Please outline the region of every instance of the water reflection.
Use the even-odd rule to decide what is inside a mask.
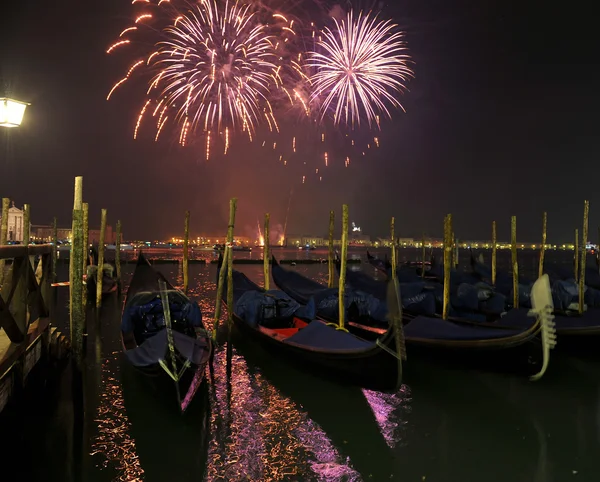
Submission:
[[[216,429],[210,445],[207,480],[246,481],[318,480],[322,481],[359,480],[359,475],[350,465],[348,459],[343,459],[321,428],[308,417],[301,407],[270,384],[258,370],[249,370],[244,358],[235,353],[232,358],[231,397],[227,395],[228,385],[225,354],[222,350],[216,357],[213,389],[215,408],[212,419],[212,425]]]
[[[159,401],[150,387],[122,361],[119,328],[121,301],[106,302],[98,323],[90,319],[86,379],[86,442],[89,446],[83,465],[83,478],[75,454],[78,432],[74,429],[70,371],[65,372],[55,404],[43,404],[52,413],[32,419],[24,425],[21,437],[14,442],[9,456],[37,452],[36,466],[21,463],[25,480],[83,480],[96,482],[128,480],[187,481],[323,481],[394,480],[520,482],[593,481],[597,480],[597,454],[600,449],[600,365],[597,361],[554,354],[549,375],[536,385],[519,378],[473,371],[465,372],[445,369],[442,365],[407,360],[415,377],[397,393],[386,394],[337,385],[288,366],[256,346],[237,339],[232,359],[232,377],[228,381],[225,349],[218,349],[214,363],[214,383],[203,386],[183,418]],[[199,302],[207,328],[211,328],[215,305],[215,265],[190,265],[190,295]],[[299,265],[293,268],[321,282],[327,282],[327,264]],[[181,284],[181,267],[174,264],[156,265],[165,275]],[[237,265],[239,269],[261,283],[262,265]],[[124,268],[125,290],[134,266]],[[65,297],[59,302],[62,312],[67,304]]]
[[[127,481],[139,479],[144,472],[137,454],[135,441],[130,434],[130,422],[125,407],[125,403],[121,383],[115,376],[116,367],[119,355],[115,353],[102,363],[102,380],[100,401],[94,421],[97,425],[97,433],[92,444],[90,454],[96,462],[96,467],[103,469],[109,468],[116,474],[112,480],[121,481]]]
[[[407,414],[410,413],[412,400],[410,387],[403,384],[398,393],[384,393],[363,389],[363,393],[371,408],[382,434],[390,448],[394,448],[398,442],[402,439],[402,432],[405,427]]]

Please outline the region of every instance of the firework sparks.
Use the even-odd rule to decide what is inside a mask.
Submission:
[[[181,145],[190,132],[202,131],[207,145],[211,144],[209,131],[223,139],[225,154],[229,150],[230,136],[237,131],[243,131],[251,141],[254,132],[261,121],[266,121],[271,131],[280,131],[272,106],[274,92],[293,90],[285,84],[289,75],[282,70],[301,70],[283,62],[281,41],[294,36],[293,21],[280,14],[271,15],[276,27],[261,21],[254,4],[240,1],[201,0],[192,7],[184,1],[185,8],[178,9],[175,1],[159,0],[157,13],[140,12],[134,20],[134,24],[121,32],[118,40],[106,52],[134,43],[130,36],[160,32],[160,42],[135,42],[136,48],[142,45],[155,45],[144,54],[143,61],[137,59],[126,76],[115,84],[108,94],[107,99],[129,79],[133,70],[142,64],[143,68],[138,70],[152,74],[147,84],[147,94],[153,104],[161,105],[167,109],[157,124],[156,140],[163,129],[166,119],[179,126],[178,135]],[[146,103],[140,113],[135,131],[135,137],[143,116],[155,109]],[[143,0],[135,0],[133,4],[149,4]],[[151,19],[154,25],[146,25],[145,21]]]
[[[391,21],[379,21],[376,16],[359,14],[356,19],[351,10],[341,22],[335,20],[335,29],[326,28],[317,43],[317,51],[309,52],[308,66],[314,69],[314,73],[310,78],[313,90],[311,101],[320,104],[321,118],[329,111],[333,111],[333,118],[335,125],[343,121],[347,124],[360,125],[361,117],[365,116],[369,126],[374,121],[379,125],[377,111],[392,117],[386,104],[403,109],[395,95],[405,89],[404,85],[413,74],[408,64],[409,60],[402,34]]]

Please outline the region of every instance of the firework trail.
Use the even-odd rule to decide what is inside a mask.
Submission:
[[[111,55],[128,55],[131,61],[122,78],[116,82],[108,94],[108,100],[130,84],[143,95],[133,130],[134,139],[152,124],[154,141],[174,130],[174,137],[183,147],[194,140],[201,140],[199,156],[207,160],[216,153],[227,155],[234,140],[244,136],[251,141],[260,136],[260,141],[282,165],[307,164],[306,159],[320,159],[321,168],[340,165],[349,166],[351,159],[363,157],[368,149],[379,147],[379,139],[372,135],[366,143],[354,128],[366,123],[379,126],[380,113],[390,117],[390,107],[402,107],[397,97],[412,74],[403,35],[391,21],[381,21],[377,15],[345,13],[342,7],[327,9],[323,0],[132,0],[135,16],[106,51]],[[327,16],[333,17],[334,26],[321,30],[322,20]],[[311,167],[312,176],[322,179],[321,172]],[[340,129],[340,124],[346,124],[351,130]]]
[[[385,113],[388,117],[392,117],[386,105],[403,108],[396,96],[403,91],[405,83],[414,75],[408,64],[410,59],[406,52],[407,48],[403,39],[404,35],[391,21],[379,21],[376,15],[359,13],[356,18],[351,10],[341,22],[334,18],[335,29],[325,28],[316,44],[316,50],[309,53],[307,65],[315,71],[310,77],[312,87],[311,102],[319,107],[321,119],[332,110],[334,124],[338,124],[342,121],[350,125],[360,125],[361,118],[365,117],[370,126],[375,121],[379,127],[378,113]]]
[[[230,136],[236,132],[245,132],[250,141],[258,125],[265,121],[271,131],[279,131],[278,123],[273,109],[274,93],[283,91],[292,100],[294,88],[287,85],[293,74],[301,75],[299,66],[284,63],[285,44],[294,36],[293,24],[280,14],[270,14],[271,25],[261,21],[259,12],[250,5],[237,1],[204,0],[191,4],[169,0],[147,1],[133,0],[141,5],[143,12],[135,18],[134,25],[122,31],[118,41],[108,48],[107,53],[116,53],[134,43],[134,37],[149,30],[153,37],[159,31],[161,40],[132,64],[125,76],[115,84],[109,93],[107,99],[135,73],[142,72],[148,75],[146,85],[148,98],[140,112],[134,132],[136,138],[142,120],[151,115],[156,126],[156,141],[168,120],[179,127],[179,143],[185,145],[189,132],[203,131],[205,136],[207,157],[210,152],[211,138],[222,137],[225,151],[229,148]],[[157,27],[155,22],[162,22],[165,26]],[[176,4],[188,5],[179,9]]]

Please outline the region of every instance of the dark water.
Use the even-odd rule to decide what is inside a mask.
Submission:
[[[98,321],[90,315],[84,397],[85,421],[82,425],[75,422],[70,369],[64,370],[45,392],[34,393],[0,430],[4,446],[0,454],[0,480],[13,480],[10,471],[27,481],[114,481],[137,480],[177,482],[182,481],[490,481],[494,482],[599,481],[598,457],[600,453],[600,361],[554,352],[549,373],[538,383],[507,375],[455,370],[438,363],[410,359],[411,377],[397,394],[385,394],[336,385],[293,369],[253,347],[238,343],[233,352],[231,383],[227,380],[224,348],[216,354],[214,377],[183,418],[170,409],[121,362],[119,334],[120,301],[106,303]],[[206,324],[213,325],[216,265],[190,265],[191,295],[200,302]],[[327,265],[299,265],[295,268],[322,282],[327,277]],[[521,252],[521,271],[533,273],[538,267],[532,252]],[[262,284],[262,265],[237,265],[239,269]],[[158,265],[171,280],[182,283],[179,265]],[[325,256],[325,252],[274,252],[280,258]],[[570,263],[572,253],[550,252],[548,263]],[[401,251],[401,258],[417,259],[416,251]],[[499,264],[508,266],[508,252],[500,252]],[[127,285],[133,268],[125,266],[123,278]],[[66,320],[66,296],[59,303]],[[27,419],[16,418],[26,410],[31,414]],[[358,266],[373,274],[372,267]],[[212,257],[212,252],[198,255]]]

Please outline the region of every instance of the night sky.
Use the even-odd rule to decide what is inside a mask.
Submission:
[[[104,99],[132,58],[105,54],[106,49],[135,15],[129,0],[104,0],[100,2],[20,0],[4,6],[1,21],[0,78],[6,94],[32,103],[21,128],[0,132],[0,195],[32,206],[33,224],[49,223],[56,214],[61,225],[69,225],[75,175],[84,175],[84,199],[90,203],[91,227],[99,224],[100,208],[108,208],[110,224],[121,218],[126,239],[154,239],[181,234],[185,209],[192,211],[192,235],[225,232],[229,197],[238,196],[237,233],[255,235],[257,220],[270,211],[273,227],[283,224],[292,188],[288,234],[326,233],[330,208],[340,213],[342,203],[349,203],[351,219],[373,236],[386,235],[390,217],[394,215],[399,236],[441,236],[444,214],[453,212],[456,235],[462,239],[490,239],[491,221],[498,221],[500,239],[508,239],[511,215],[517,215],[519,240],[536,242],[541,236],[542,211],[548,211],[548,240],[555,243],[572,240],[574,228],[581,226],[584,199],[590,199],[590,237],[594,242],[600,219],[600,154],[598,128],[600,106],[598,57],[591,3],[458,0],[400,0],[381,5],[383,17],[392,17],[405,30],[416,76],[401,99],[407,112],[394,111],[392,121],[383,122],[379,149],[353,159],[348,169],[334,145],[329,146],[329,168],[324,168],[320,139],[307,126],[295,126],[298,139],[304,139],[303,152],[283,167],[273,149],[235,140],[227,157],[217,156],[206,162],[202,140],[181,149],[168,135],[155,143],[152,129],[133,141],[133,127],[143,100],[143,84],[126,86],[108,102]],[[313,173],[319,167],[323,180],[312,174],[301,184],[302,172]],[[281,143],[290,144],[290,130],[281,133]],[[314,21],[322,24],[328,20],[322,16]]]

